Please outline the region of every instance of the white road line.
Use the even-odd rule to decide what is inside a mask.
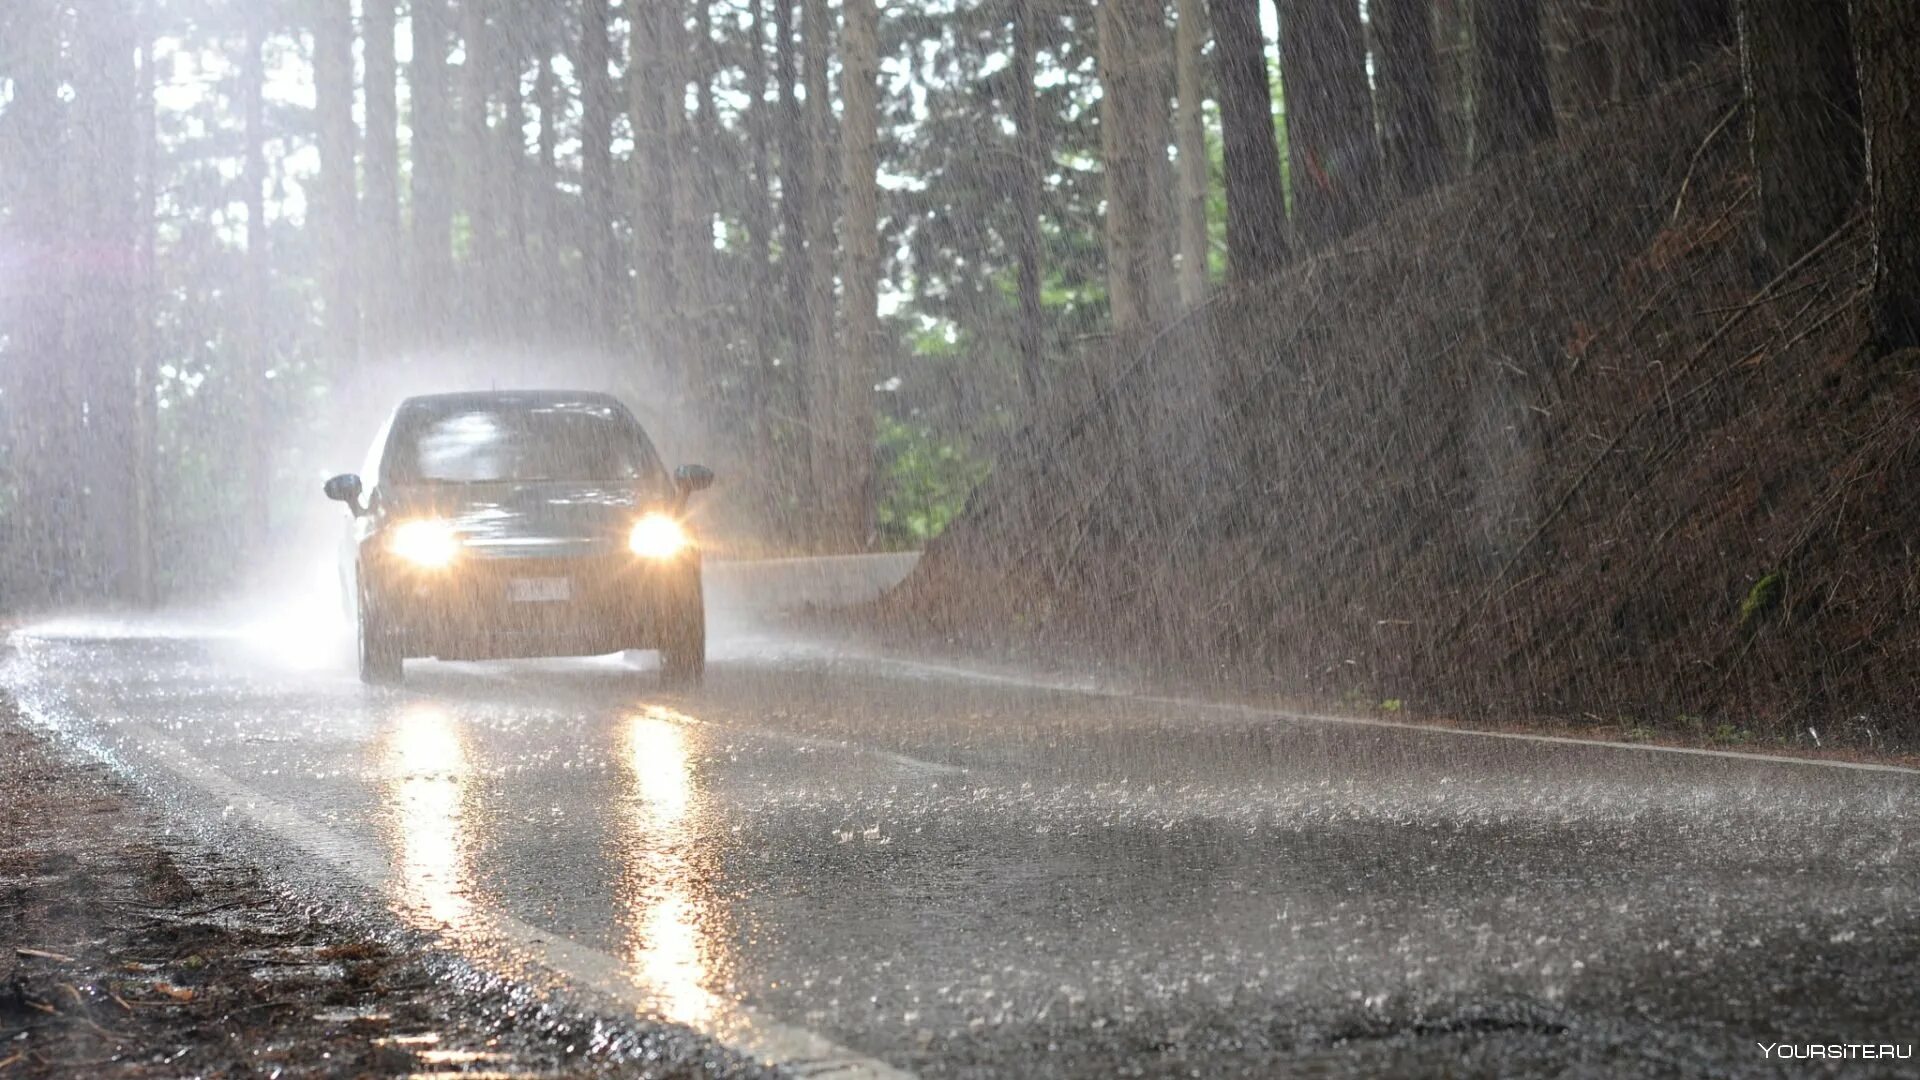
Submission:
[[[157,763],[279,839],[334,866],[358,884],[382,894],[390,894],[394,883],[390,863],[375,850],[331,831],[327,826],[241,784],[165,735],[145,725],[130,723],[116,727]],[[849,1080],[912,1080],[912,1074],[858,1053],[806,1029],[767,1019],[748,1009],[730,1005],[723,1014],[691,1029],[732,1051],[803,1076],[826,1075]],[[619,959],[496,911],[480,915],[473,921],[521,967],[534,967],[651,1019],[660,1016],[660,999],[636,981]],[[40,726],[64,731],[36,696],[21,695],[20,707]],[[113,756],[102,743],[84,739],[83,746],[97,756]],[[526,971],[497,971],[502,977],[524,979]],[[483,959],[462,953],[468,959],[484,965]]]
[[[1895,774],[1920,777],[1920,768],[1878,763],[1855,762],[1714,749],[1668,746],[1550,735],[1492,731],[1277,709],[1236,703],[1132,692],[1120,689],[1094,687],[1038,677],[983,671],[961,666],[915,661],[873,654],[858,654],[861,658],[905,670],[963,680],[1234,716],[1246,719],[1281,720],[1339,726],[1379,728],[1429,735],[1491,739],[1647,753],[1660,753],[1739,760],[1773,765],[1814,767]]]

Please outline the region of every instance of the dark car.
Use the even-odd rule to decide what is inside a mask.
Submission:
[[[377,439],[368,465],[371,488],[357,474],[336,475],[324,485],[327,497],[346,503],[354,514],[350,585],[357,617],[360,675],[368,683],[398,682],[406,658],[483,659],[597,654],[632,649],[659,649],[664,678],[682,684],[701,680],[706,649],[700,548],[682,520],[690,495],[711,486],[713,475],[704,466],[682,466],[670,478],[643,428],[625,406],[609,395],[571,391],[512,391],[421,396],[403,400]]]

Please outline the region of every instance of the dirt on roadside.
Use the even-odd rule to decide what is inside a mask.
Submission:
[[[761,1075],[756,1067],[695,1046],[685,1035],[626,1030],[511,998],[506,990],[463,988],[406,942],[377,940],[305,908],[248,868],[167,831],[163,821],[101,766],[71,763],[20,724],[0,698],[0,1080],[33,1077],[428,1076],[432,1075],[717,1077]]]

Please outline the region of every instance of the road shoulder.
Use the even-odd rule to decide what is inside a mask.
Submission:
[[[232,1074],[411,1076],[481,1070],[497,1075],[701,1077],[758,1075],[760,1070],[723,1055],[662,1053],[685,1042],[615,1027],[526,999],[501,985],[466,985],[411,941],[354,928],[306,907],[247,867],[179,833],[103,766],[75,761],[23,726],[7,702],[0,703],[0,939],[0,1077],[129,1077]]]

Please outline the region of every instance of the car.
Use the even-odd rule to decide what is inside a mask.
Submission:
[[[619,400],[607,394],[579,391],[491,391],[418,396],[402,400],[376,438],[363,476],[348,472],[325,481],[326,497],[346,504],[353,518],[342,569],[357,629],[359,675],[368,684],[399,683],[408,658],[467,660],[584,655],[658,649],[663,679],[678,685],[697,685],[705,674],[706,644],[701,548],[685,519],[689,500],[714,482],[709,468],[686,464],[669,476],[642,425]]]

